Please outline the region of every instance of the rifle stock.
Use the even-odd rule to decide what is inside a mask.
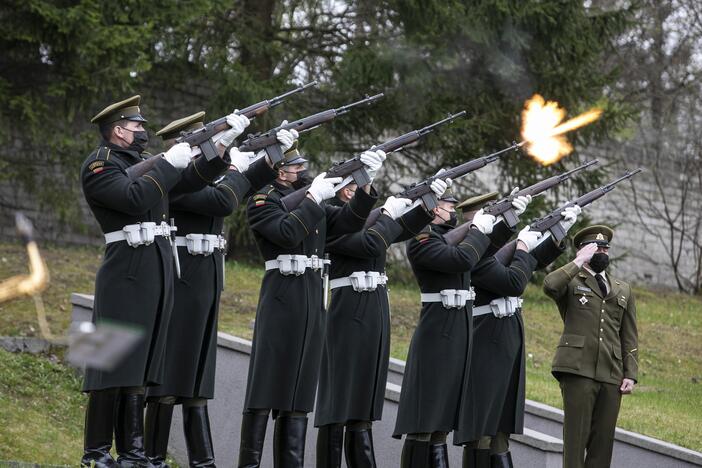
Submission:
[[[467,235],[471,227],[471,222],[465,222],[460,225],[449,231],[443,236],[448,245],[455,246],[459,244]]]

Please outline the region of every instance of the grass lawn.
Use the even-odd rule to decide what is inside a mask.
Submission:
[[[624,398],[619,423],[621,427],[675,443],[702,452],[702,356],[702,298],[670,293],[658,293],[636,289],[639,331],[640,367],[639,383],[634,395]],[[83,397],[77,395],[78,383],[68,370],[45,359],[3,354],[0,359],[0,402],[3,408],[11,401],[18,410],[0,414],[0,459],[27,459],[47,451],[6,452],[5,444],[20,444],[11,428],[19,427],[48,443],[55,439],[54,451],[80,453]],[[550,374],[550,363],[562,327],[555,305],[535,286],[529,286],[525,296],[525,318],[527,338],[527,398],[561,407],[560,394],[556,382]],[[59,247],[44,246],[43,250],[52,276],[51,286],[43,295],[53,332],[59,333],[66,329],[70,321],[70,292],[92,293],[94,276],[99,264],[101,250],[93,247]],[[250,339],[263,269],[228,261],[225,290],[222,297],[220,330]],[[393,335],[392,356],[404,360],[418,312],[418,291],[414,285],[396,284],[390,281]],[[27,299],[0,305],[0,335],[36,336],[38,332],[33,303]],[[21,245],[0,243],[0,278],[25,271],[25,257]],[[45,434],[37,430],[55,411],[51,408],[38,412],[47,402],[47,389],[58,387],[67,395],[62,404],[75,405],[76,410],[58,410],[58,418],[52,421],[50,430],[61,434]],[[26,360],[36,360],[35,366],[51,377],[39,377],[37,388],[25,391],[22,387],[31,374],[24,374],[26,378],[10,377],[8,386],[5,374],[15,375],[28,364]],[[60,463],[74,463],[76,454]],[[57,463],[53,455],[47,459]]]

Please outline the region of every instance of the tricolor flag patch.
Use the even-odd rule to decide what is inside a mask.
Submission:
[[[104,166],[105,162],[101,160],[96,160],[91,163],[88,167],[89,170],[96,174],[102,172],[104,169],[103,165]]]
[[[255,206],[260,206],[264,204],[268,196],[267,194],[257,194],[253,196],[253,199]]]

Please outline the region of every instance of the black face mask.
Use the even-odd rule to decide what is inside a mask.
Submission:
[[[445,223],[448,225],[453,227],[457,226],[458,222],[458,217],[456,212],[451,212],[449,215],[449,220]]]
[[[592,257],[588,263],[591,269],[596,273],[600,273],[606,269],[609,264],[609,258],[608,254],[604,253],[595,253]]]
[[[144,152],[148,144],[149,139],[147,131],[137,131],[128,129],[121,127],[127,131],[132,132],[133,136],[133,140],[126,149],[140,153]]]
[[[302,188],[312,183],[312,179],[308,174],[308,172],[305,168],[297,173],[297,179],[291,183],[293,188],[297,190]]]

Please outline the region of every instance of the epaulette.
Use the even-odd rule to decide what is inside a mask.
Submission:
[[[111,149],[106,147],[107,146],[100,146],[97,150],[95,157],[96,160],[103,160],[107,161],[110,157]]]

